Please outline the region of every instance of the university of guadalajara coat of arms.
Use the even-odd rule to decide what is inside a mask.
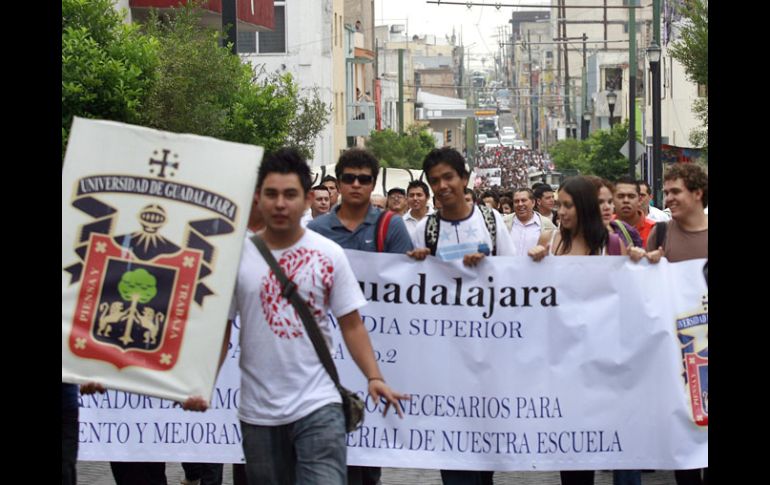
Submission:
[[[82,226],[75,250],[81,261],[64,268],[71,276],[71,284],[80,283],[69,341],[69,348],[76,356],[109,362],[119,368],[134,366],[155,370],[170,370],[177,362],[192,304],[203,306],[204,298],[213,293],[201,280],[211,273],[214,262],[214,248],[206,238],[232,232],[237,207],[226,198],[197,187],[170,182],[167,178],[166,167],[179,168],[179,162],[166,162],[170,150],[163,150],[163,161],[150,159],[150,166],[160,165],[161,169],[155,177],[100,175],[80,179],[73,206],[93,217],[93,221]],[[119,210],[96,198],[94,194],[110,192],[154,197],[192,204],[216,213],[216,217],[187,222],[183,248],[161,235],[169,217],[161,203],[151,203],[143,207],[137,216],[136,230],[124,235],[112,235],[112,229]]]
[[[702,307],[680,316],[676,319],[677,331],[682,354],[683,370],[683,377],[687,390],[693,421],[700,427],[708,427],[708,294],[702,296]]]

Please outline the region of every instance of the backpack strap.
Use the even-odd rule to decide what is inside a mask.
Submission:
[[[439,231],[439,211],[437,211],[432,214],[428,214],[426,223],[424,236],[426,247],[430,249],[430,254],[434,256],[436,255]]]
[[[621,255],[621,242],[620,238],[616,233],[610,232],[608,236],[607,255]]]
[[[385,252],[385,244],[390,222],[395,213],[394,211],[386,210],[380,213],[375,226],[376,246],[377,252]]]
[[[490,235],[492,244],[492,251],[491,255],[496,255],[496,251],[497,247],[496,243],[497,235],[497,230],[496,219],[493,210],[483,205],[479,205],[481,206],[476,206],[481,210],[484,220],[485,224]]]
[[[655,226],[656,236],[656,240],[655,249],[665,246],[666,234],[667,234],[668,222],[657,222]]]
[[[619,229],[623,236],[626,242],[626,247],[633,247],[634,245],[633,239],[625,226],[620,220],[614,220],[610,223]]]

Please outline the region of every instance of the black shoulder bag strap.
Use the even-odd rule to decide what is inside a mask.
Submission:
[[[657,222],[655,226],[656,238],[655,250],[665,245],[666,237],[668,226],[668,222]]]
[[[306,303],[298,293],[296,284],[287,277],[265,243],[259,236],[255,235],[250,239],[254,244],[270,267],[281,285],[282,291],[281,295],[288,300],[289,300],[298,313],[302,321],[310,339],[321,362],[333,381],[338,390],[342,392],[339,377],[335,366],[332,360],[330,352],[322,336],[319,328]]]

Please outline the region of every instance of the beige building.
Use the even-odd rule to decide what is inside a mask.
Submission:
[[[435,85],[455,85],[455,80],[453,59],[457,49],[449,38],[440,38],[433,35],[419,36],[415,35],[407,36],[402,25],[376,26],[377,64],[378,74],[382,83],[382,108],[383,128],[398,129],[397,109],[398,99],[398,68],[399,50],[403,48],[403,75],[404,121],[403,125],[405,130],[415,123],[415,102],[417,97],[418,85],[430,84]],[[443,66],[452,66],[451,79],[448,69]],[[434,92],[432,89],[425,88],[426,91]],[[427,81],[422,75],[427,74]],[[457,96],[455,91],[451,96]]]

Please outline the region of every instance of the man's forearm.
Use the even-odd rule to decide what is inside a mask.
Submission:
[[[354,361],[367,379],[375,377],[382,378],[367,331],[357,312],[353,313],[340,318],[340,327],[344,341]]]

